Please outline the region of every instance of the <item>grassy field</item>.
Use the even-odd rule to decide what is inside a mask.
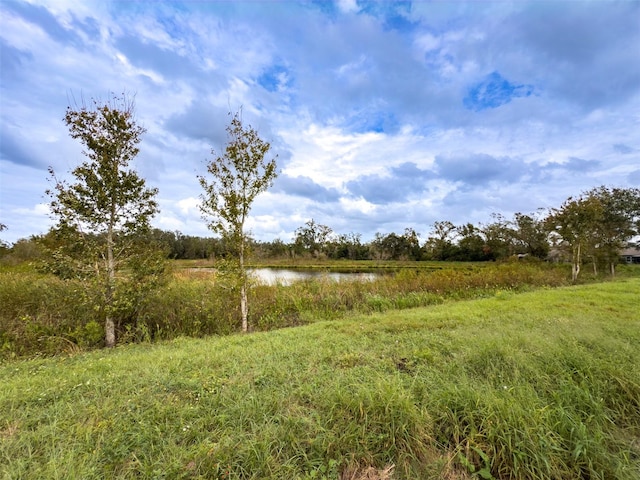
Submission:
[[[640,479],[640,278],[630,278],[614,282],[519,293],[497,291],[493,297],[408,310],[362,315],[269,332],[133,345],[69,356],[4,362],[0,367],[0,478],[17,479],[185,478],[252,479],[527,479]]]

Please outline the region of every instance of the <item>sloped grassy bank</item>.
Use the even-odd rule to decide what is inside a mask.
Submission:
[[[294,329],[206,339],[178,339],[166,343],[131,345],[68,357],[6,362],[0,366],[0,478],[107,478],[364,479],[459,479],[470,478],[637,479],[640,471],[640,317],[638,313],[639,278],[615,282],[521,293],[498,292],[491,298],[321,322]]]

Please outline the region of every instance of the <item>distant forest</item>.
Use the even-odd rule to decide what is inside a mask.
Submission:
[[[249,239],[248,244],[254,259],[285,259],[306,258],[339,260],[472,261],[494,261],[516,256],[545,260],[588,261],[595,263],[609,264],[617,261],[618,252],[640,233],[640,191],[636,189],[611,189],[603,186],[584,193],[579,197],[570,197],[558,208],[530,214],[516,213],[511,220],[495,213],[489,223],[456,225],[448,221],[434,222],[425,238],[412,228],[407,228],[401,233],[377,233],[372,240],[364,242],[360,233],[335,233],[330,226],[320,224],[311,219],[297,229],[289,242],[278,239],[266,242]],[[178,231],[151,229],[146,240],[163,246],[168,259],[219,259],[235,254],[223,237],[214,238],[187,235]],[[20,240],[12,246],[4,244],[0,250],[0,255],[18,261],[39,257],[42,245],[50,247],[55,238],[52,231],[45,235]]]

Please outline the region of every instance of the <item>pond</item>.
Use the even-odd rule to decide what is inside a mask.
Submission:
[[[371,281],[379,277],[382,273],[362,272],[340,272],[321,270],[291,269],[257,268],[249,269],[251,275],[262,284],[271,285],[290,285],[294,282],[303,280],[316,279],[328,279],[334,281]]]

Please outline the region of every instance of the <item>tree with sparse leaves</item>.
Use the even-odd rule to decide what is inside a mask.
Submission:
[[[244,127],[240,114],[235,112],[227,128],[228,140],[224,153],[218,155],[212,150],[213,159],[207,163],[207,170],[210,178],[203,176],[197,177],[204,192],[201,196],[200,210],[208,222],[208,227],[214,232],[221,235],[230,245],[234,254],[231,265],[227,264],[229,272],[234,273],[240,295],[240,306],[243,332],[248,332],[248,279],[245,264],[248,253],[248,235],[246,231],[246,224],[252,204],[257,196],[267,190],[272,184],[277,175],[275,158],[266,162],[265,157],[271,147],[270,143],[263,141],[251,126]]]
[[[71,137],[81,142],[86,160],[71,171],[72,183],[57,178],[53,168],[49,168],[53,187],[46,192],[51,199],[50,210],[56,224],[51,231],[48,268],[63,277],[84,279],[96,303],[94,307],[105,322],[105,346],[112,347],[116,344],[116,323],[124,310],[130,312],[136,308],[136,303],[162,275],[164,263],[160,249],[151,247],[145,238],[149,231],[150,219],[159,211],[156,200],[157,188],[146,188],[145,181],[129,166],[139,152],[138,146],[145,129],[137,124],[134,115],[134,103],[124,95],[103,103],[94,99],[92,106],[68,107],[64,119]]]

